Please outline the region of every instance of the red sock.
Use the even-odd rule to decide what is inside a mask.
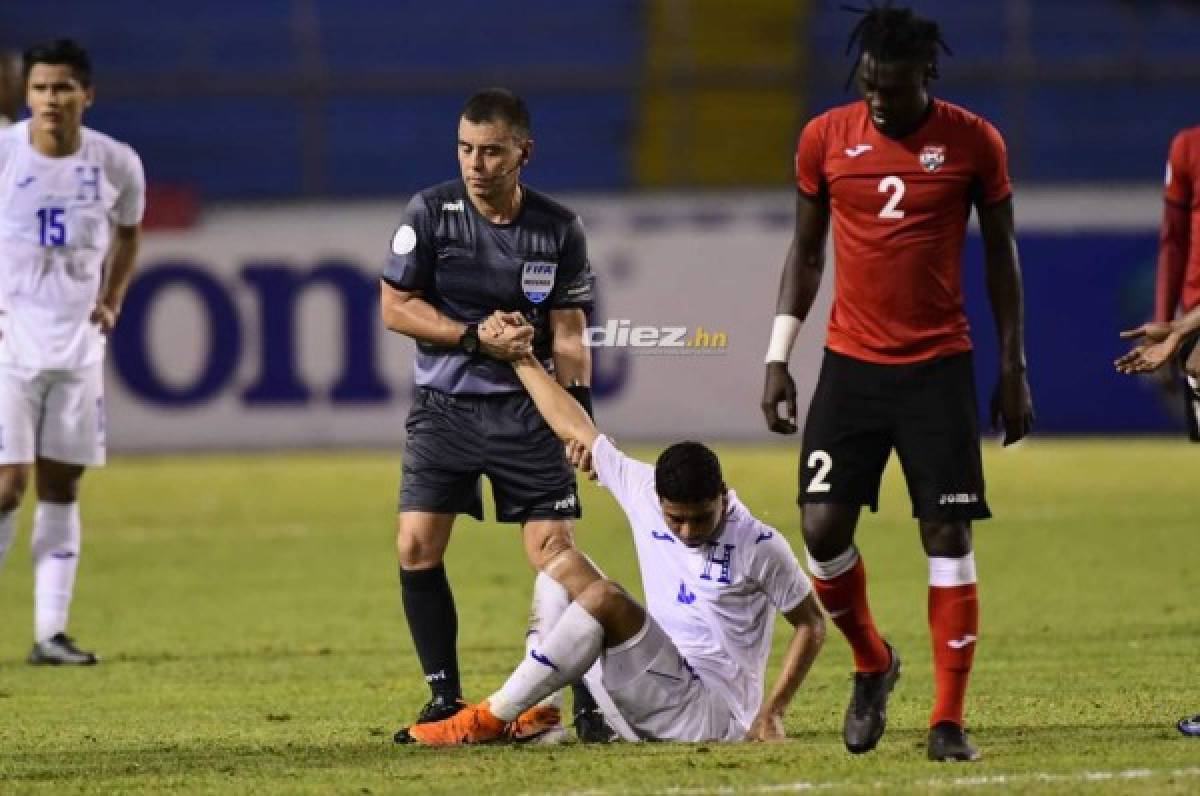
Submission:
[[[835,625],[840,629],[852,648],[856,672],[881,672],[887,669],[891,662],[890,654],[873,621],[867,597],[865,567],[860,556],[851,569],[826,581],[814,576],[813,583],[816,594]]]
[[[929,586],[928,615],[932,641],[935,684],[935,702],[930,721],[930,726],[942,721],[951,721],[961,726],[963,722],[964,700],[976,645],[979,622],[977,588],[975,582],[963,585],[947,587]]]

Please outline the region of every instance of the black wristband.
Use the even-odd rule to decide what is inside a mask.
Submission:
[[[460,338],[458,342],[458,349],[472,358],[480,356],[479,324],[469,324]]]
[[[583,385],[574,385],[566,389],[584,409],[590,418],[594,419],[590,387]]]

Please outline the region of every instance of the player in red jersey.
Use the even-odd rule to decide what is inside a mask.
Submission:
[[[927,94],[943,44],[938,26],[901,7],[868,8],[850,38],[859,50],[854,73],[864,99],[826,112],[809,122],[801,135],[796,160],[798,191],[794,240],[785,261],[767,366],[762,408],[771,431],[795,433],[795,388],[786,366],[797,330],[812,306],[824,266],[825,237],[832,221],[837,270],[826,353],[804,431],[799,485],[805,542],[818,596],[852,648],[855,667],[853,695],[845,717],[844,740],[851,753],[869,752],[884,734],[887,698],[900,672],[899,656],[877,631],[868,605],[864,564],[853,542],[862,505],[876,509],[880,477],[893,447],[902,463],[929,566],[928,613],[932,636],[936,691],[928,739],[928,757],[937,760],[978,760],[979,754],[963,732],[963,703],[979,627],[971,522],[990,516],[984,493],[971,348],[961,291],[961,253],[971,206],[976,207],[985,247],[987,283],[1001,349],[999,384],[992,403],[993,422],[1003,419],[1005,445],[1023,438],[1032,426],[1032,405],[1025,372],[1021,286],[1004,141],[988,121]]]
[[[1161,225],[1154,321],[1159,324],[1171,323],[1179,310],[1186,314],[1200,305],[1200,246],[1192,243],[1200,239],[1200,127],[1193,127],[1179,132],[1171,143],[1166,171],[1163,220]],[[1190,440],[1200,443],[1200,379],[1189,374],[1187,378],[1188,388],[1184,394]],[[1197,343],[1194,339],[1184,345],[1178,361],[1185,362]],[[1174,376],[1167,375],[1168,383],[1174,383]]]

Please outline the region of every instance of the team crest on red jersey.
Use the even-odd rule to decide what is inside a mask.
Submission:
[[[924,146],[919,155],[919,161],[924,169],[928,172],[934,172],[941,168],[944,164],[946,159],[946,146],[938,144],[932,144]]]

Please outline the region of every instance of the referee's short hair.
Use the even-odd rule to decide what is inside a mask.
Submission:
[[[693,441],[685,441],[669,446],[658,458],[655,469],[655,489],[660,498],[678,503],[698,503],[713,500],[726,492],[719,460],[713,451],[701,443]]]
[[[506,123],[521,137],[528,138],[531,132],[531,117],[527,106],[523,99],[508,89],[496,87],[479,90],[468,99],[460,115],[468,121],[476,124],[500,120]]]

